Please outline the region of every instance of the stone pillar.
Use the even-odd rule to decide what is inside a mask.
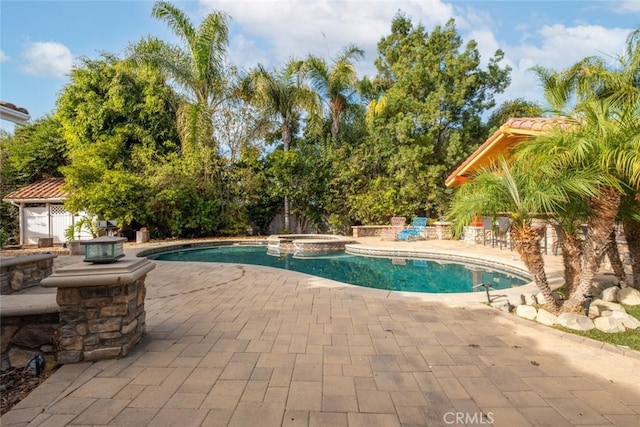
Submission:
[[[450,240],[452,237],[452,223],[444,221],[438,221],[434,223],[436,230],[437,239],[442,240]]]
[[[57,361],[61,364],[121,357],[126,356],[145,333],[145,318],[144,301],[146,292],[145,283],[146,274],[154,268],[155,264],[143,258],[123,258],[117,262],[109,264],[95,264],[79,263],[58,269],[54,274],[42,281],[42,287],[57,287],[57,302],[59,307],[60,325],[58,344]]]
[[[468,226],[464,228],[464,243],[475,245],[479,244],[483,244],[484,230],[483,226]]]

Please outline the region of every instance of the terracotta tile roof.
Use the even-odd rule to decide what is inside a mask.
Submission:
[[[22,187],[6,195],[2,200],[9,201],[42,200],[42,201],[51,200],[61,200],[66,198],[66,194],[60,189],[65,183],[64,178],[47,178]]]
[[[487,165],[500,154],[508,155],[509,152],[514,145],[519,142],[530,139],[544,132],[559,126],[566,129],[573,126],[572,122],[564,118],[552,118],[536,117],[534,118],[511,118],[498,129],[451,174],[445,179],[445,185],[449,187],[455,187],[466,181],[470,175],[481,167]]]

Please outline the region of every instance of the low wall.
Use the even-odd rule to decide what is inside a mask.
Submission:
[[[40,284],[41,280],[51,275],[53,270],[53,261],[57,254],[46,253],[46,254],[27,255],[2,259],[0,263],[0,295],[8,295],[41,285]]]
[[[146,291],[145,282],[146,274],[154,268],[154,264],[145,259],[124,259],[117,263],[102,265],[75,264],[61,268],[41,282],[42,289],[32,289],[0,298],[0,312],[1,370],[25,367],[35,354],[39,353],[46,361],[45,369],[60,364],[99,360],[126,356],[144,334],[146,329],[144,302]]]
[[[391,228],[391,225],[373,225],[369,226],[352,226],[352,232],[354,238],[365,237],[375,237],[380,236],[382,232]],[[436,230],[436,226],[426,226],[425,229],[425,239],[438,239],[439,237]]]
[[[363,237],[373,237],[381,235],[382,231],[390,229],[392,227],[389,225],[370,225],[368,226],[352,226],[352,234],[354,238]]]
[[[40,353],[44,358],[46,364],[45,369],[50,369],[56,365],[56,348],[55,341],[59,327],[59,318],[57,308],[55,304],[55,295],[51,295],[55,307],[53,312],[33,314],[2,313],[1,320],[2,325],[0,335],[1,346],[0,351],[0,367],[2,371],[12,368],[24,368],[36,353]]]

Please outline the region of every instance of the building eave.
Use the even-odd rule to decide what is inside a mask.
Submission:
[[[7,107],[3,105],[0,105],[0,118],[17,124],[24,124],[28,122],[31,118],[29,114]]]
[[[15,205],[19,204],[34,203],[46,203],[59,204],[64,203],[65,198],[54,198],[44,199],[40,198],[40,199],[35,198],[31,199],[11,198],[3,198],[2,201],[8,203],[15,204]]]
[[[563,118],[511,118],[506,122],[497,130],[479,147],[452,172],[445,180],[446,187],[456,187],[469,180],[472,174],[495,161],[497,157],[501,154],[508,158],[513,148],[518,144],[524,141],[532,140],[543,133],[555,127],[560,127],[564,129],[569,129],[573,124],[569,121]]]

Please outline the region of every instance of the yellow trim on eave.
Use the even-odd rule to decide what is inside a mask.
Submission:
[[[470,161],[466,164],[461,167],[460,170],[455,173],[451,180],[444,181],[446,186],[450,186],[449,183],[453,184],[456,183],[462,183],[469,179],[463,176],[470,169],[475,166],[478,161],[483,157],[485,153],[493,149],[493,147],[501,141],[506,135],[503,133],[501,133],[489,144],[483,148],[479,151],[474,152]]]

